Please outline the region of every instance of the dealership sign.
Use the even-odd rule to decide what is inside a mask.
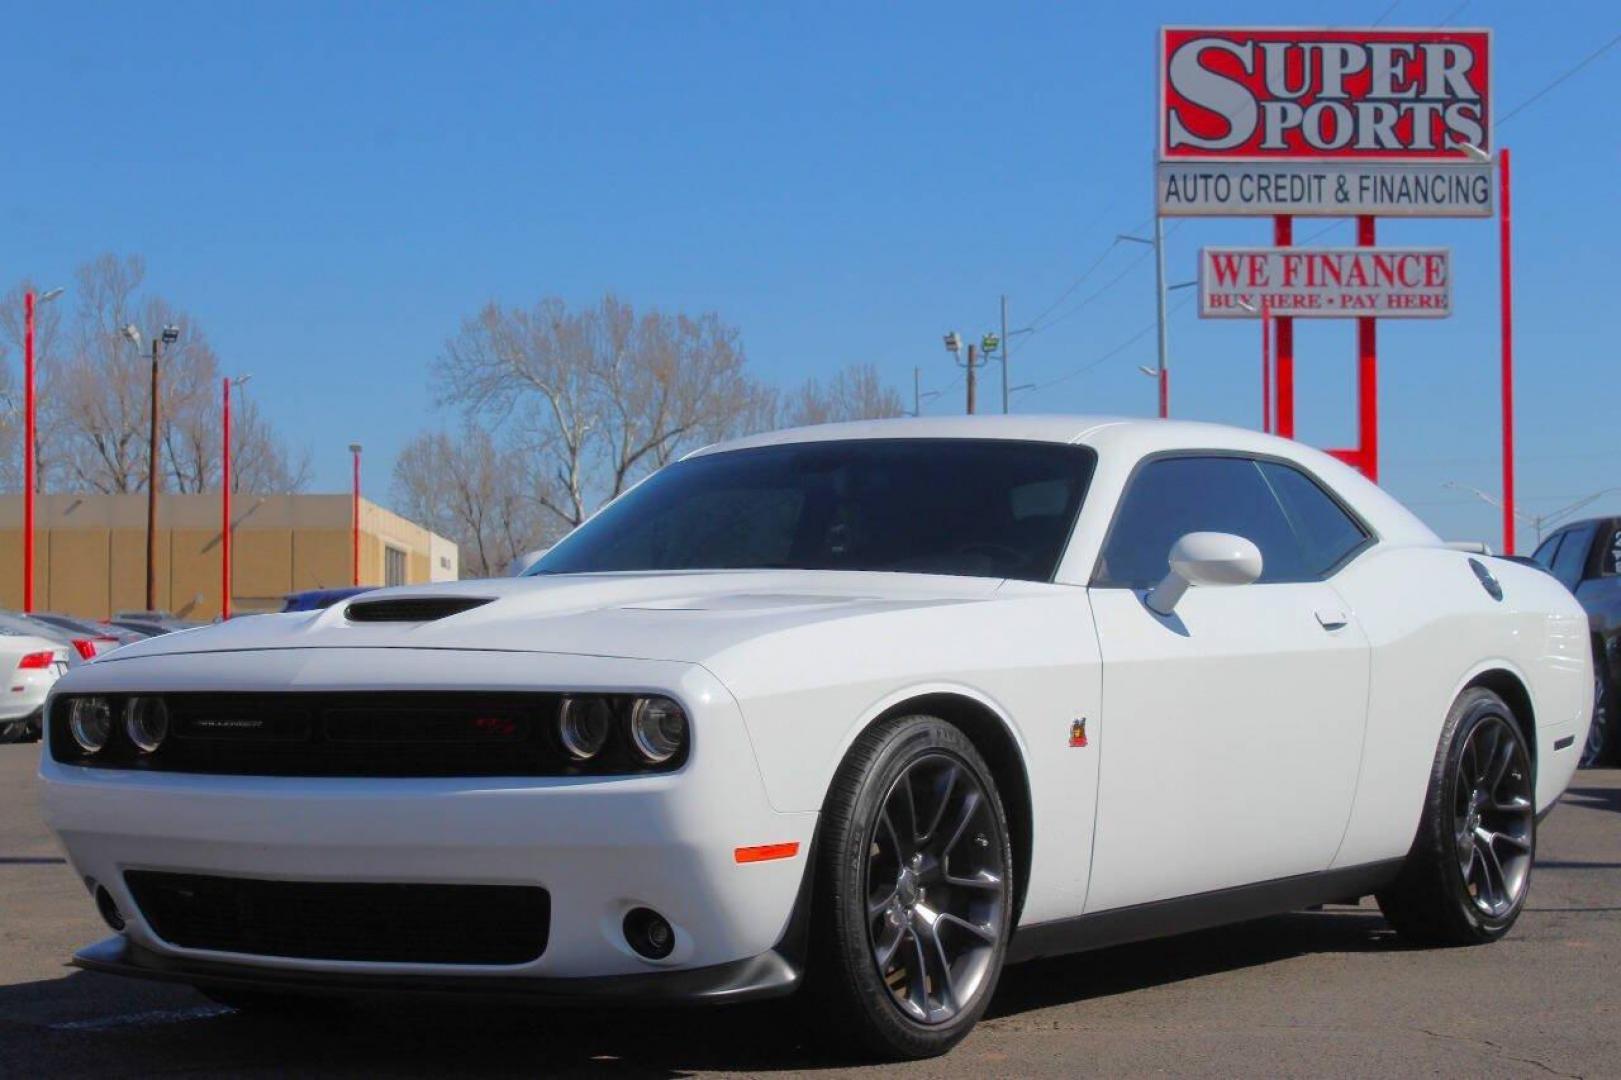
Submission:
[[[1161,214],[1258,214],[1486,216],[1492,212],[1491,168],[1482,159],[1491,152],[1491,35],[1486,30],[1163,29],[1161,35],[1157,192]]]
[[[1450,250],[1444,248],[1205,248],[1200,252],[1200,316],[1220,318],[1258,318],[1264,313],[1280,317],[1337,318],[1368,317],[1445,317],[1451,314]]]

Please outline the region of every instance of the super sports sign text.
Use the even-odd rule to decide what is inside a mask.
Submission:
[[[1264,214],[1482,216],[1492,211],[1491,153],[1491,34],[1487,30],[1166,28],[1160,33],[1159,204],[1162,214]]]

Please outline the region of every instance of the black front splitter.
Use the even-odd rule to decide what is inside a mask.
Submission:
[[[72,964],[89,971],[210,988],[338,998],[402,997],[469,997],[506,1000],[556,1006],[618,1004],[630,1007],[653,1007],[688,1004],[728,1004],[786,996],[794,991],[801,979],[801,969],[776,951],[717,966],[629,975],[575,978],[495,976],[388,975],[278,969],[164,956],[115,935],[85,948],[74,955]]]

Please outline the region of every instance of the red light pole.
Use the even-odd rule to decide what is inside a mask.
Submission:
[[[49,303],[64,291],[57,287],[37,299],[32,289],[25,292],[25,417],[23,546],[24,556],[22,609],[25,613],[33,611],[34,601],[35,498],[37,486],[36,445],[36,389],[35,328],[37,304]]]
[[[230,618],[231,586],[231,488],[232,484],[230,396],[232,380],[228,377],[223,380],[222,499],[222,579],[221,620]]]
[[[1512,311],[1510,155],[1506,148],[1499,153],[1500,183],[1500,257],[1501,379],[1503,502],[1503,554],[1515,554],[1515,500]]]
[[[1271,327],[1270,303],[1263,299],[1261,307],[1262,337],[1262,354],[1261,358],[1262,374],[1262,395],[1263,431],[1270,434],[1273,429]]]
[[[352,584],[358,587],[360,583],[360,536],[361,444],[353,443],[349,446],[353,461],[352,506]]]

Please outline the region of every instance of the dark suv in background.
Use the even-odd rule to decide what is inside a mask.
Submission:
[[[1589,615],[1596,676],[1594,719],[1582,760],[1583,765],[1621,764],[1621,709],[1616,698],[1621,685],[1621,558],[1621,518],[1610,517],[1586,520],[1561,527],[1538,546],[1532,558],[1572,591]]]

